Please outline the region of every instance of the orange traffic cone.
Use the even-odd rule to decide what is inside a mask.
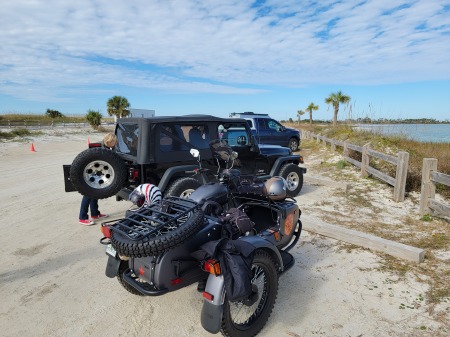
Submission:
[[[36,152],[34,146],[33,142],[30,147],[30,152]]]

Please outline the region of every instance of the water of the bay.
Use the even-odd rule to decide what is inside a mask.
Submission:
[[[364,130],[387,135],[398,135],[405,136],[410,139],[422,142],[450,142],[450,124],[360,124],[353,126],[359,130]]]

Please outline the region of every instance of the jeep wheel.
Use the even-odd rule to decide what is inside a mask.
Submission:
[[[174,196],[184,198],[188,198],[197,188],[201,186],[201,183],[197,180],[193,178],[188,177],[184,177],[176,180],[171,184],[165,193],[165,196]]]
[[[294,152],[298,150],[299,144],[298,140],[295,138],[291,138],[288,143],[288,147],[290,148],[292,152]]]
[[[287,197],[296,197],[302,188],[303,184],[303,171],[298,165],[291,163],[285,165],[281,168],[279,172],[279,176],[283,177],[287,183]]]
[[[70,169],[70,178],[72,183],[78,192],[88,197],[96,199],[101,199],[110,197],[114,195],[125,185],[127,177],[127,172],[125,164],[120,156],[115,152],[105,148],[90,148],[80,153],[74,160]]]

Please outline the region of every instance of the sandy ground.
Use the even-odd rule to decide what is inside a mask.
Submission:
[[[199,323],[202,299],[195,285],[155,298],[134,296],[125,291],[116,280],[107,278],[104,274],[106,259],[104,248],[98,241],[101,237],[98,224],[86,227],[78,224],[77,219],[81,197],[78,193],[64,193],[62,164],[69,164],[80,151],[86,148],[87,139],[100,140],[101,136],[86,131],[78,134],[36,137],[24,142],[0,142],[0,200],[1,204],[0,267],[0,336],[208,336]],[[272,315],[259,336],[449,336],[449,328],[429,316],[423,297],[427,284],[416,282],[413,276],[401,281],[394,275],[376,270],[381,258],[367,250],[348,250],[336,241],[304,232],[301,240],[292,252],[296,260],[295,266],[281,277],[277,301]],[[332,192],[329,187],[305,185],[298,198],[300,207],[304,204],[309,213],[313,213],[313,203],[327,198]],[[111,198],[100,202],[100,210],[118,218],[130,205],[126,202],[117,202]],[[31,141],[37,152],[29,152]],[[442,310],[450,311],[447,304]]]

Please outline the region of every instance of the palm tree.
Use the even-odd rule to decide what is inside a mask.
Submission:
[[[297,113],[298,121],[298,125],[300,124],[300,120],[302,115],[305,114],[305,111],[301,110],[298,110]]]
[[[335,93],[331,93],[325,100],[325,103],[328,104],[332,105],[334,109],[333,126],[337,126],[337,115],[338,117],[339,107],[340,103],[348,105],[350,101],[350,96],[346,95],[345,95],[340,91],[339,91]]]
[[[305,110],[309,112],[310,116],[310,126],[312,126],[312,111],[317,111],[319,107],[320,106],[315,105],[312,101]]]
[[[129,110],[130,104],[126,98],[121,96],[114,96],[107,101],[107,111],[110,116],[115,116],[115,118],[120,118],[128,116],[130,112]]]

